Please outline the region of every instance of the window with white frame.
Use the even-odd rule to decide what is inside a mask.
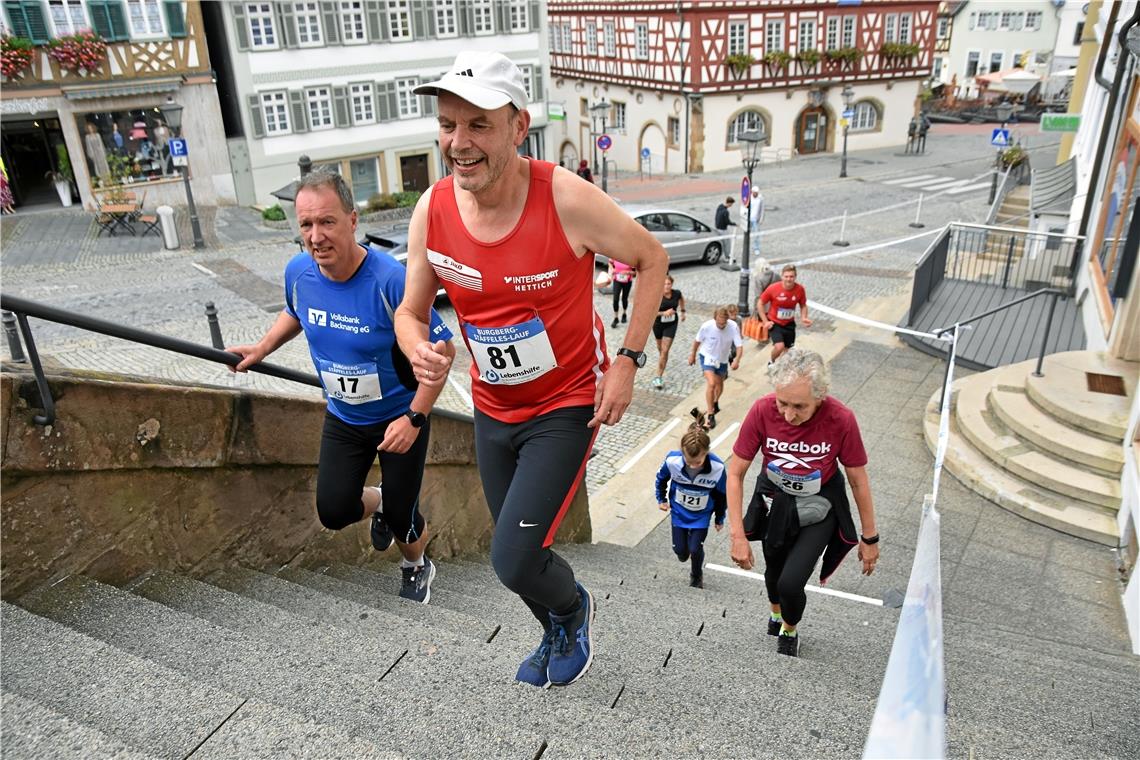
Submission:
[[[943,66],[943,57],[935,57],[933,60],[932,75],[935,80],[941,81]]]
[[[967,57],[965,73],[965,78],[971,78],[977,75],[981,57],[981,52],[976,50],[968,52]]]
[[[352,113],[353,125],[370,124],[376,122],[374,94],[374,88],[371,82],[353,83],[349,85],[350,104]]]
[[[729,125],[726,143],[730,146],[737,145],[740,141],[739,137],[743,133],[751,131],[759,131],[765,135],[769,134],[766,121],[759,112],[748,110],[737,115]]]
[[[305,90],[310,129],[315,131],[335,127],[332,113],[332,103],[331,88],[327,86],[309,87]]]
[[[1000,19],[998,27],[1000,30],[1019,31],[1024,27],[1025,13],[1016,11],[1002,11],[1000,14]]]
[[[776,51],[782,51],[785,49],[784,28],[784,21],[781,19],[771,19],[766,21],[765,36],[765,53]]]
[[[826,24],[826,50],[836,50],[839,46],[839,18],[828,18]]]
[[[680,119],[676,117],[668,117],[667,123],[670,145],[676,146],[680,145],[681,136],[680,123]]]
[[[525,32],[529,30],[528,0],[510,0],[510,30],[513,32]]]
[[[128,16],[132,38],[143,38],[163,36],[165,32],[165,26],[162,9],[158,0],[127,0]]]
[[[522,74],[524,88],[529,102],[534,100],[534,66],[525,65],[519,67]]]
[[[436,0],[434,5],[436,32],[437,37],[446,38],[454,37],[458,35],[457,26],[456,7],[455,0]]]
[[[1000,13],[996,11],[980,11],[977,17],[977,28],[992,31],[997,30],[1000,17]]]
[[[294,10],[294,20],[298,43],[302,47],[322,45],[321,20],[321,11],[319,2],[295,2],[293,6]]]
[[[612,125],[615,130],[622,133],[626,132],[626,104],[623,102],[614,101],[612,105],[613,122]]]
[[[389,27],[389,38],[393,40],[411,39],[412,35],[410,4],[409,0],[388,0],[387,8]]]
[[[561,27],[561,43],[562,51],[566,53],[572,53],[572,25],[570,21],[565,21]]]
[[[1001,71],[1004,66],[1004,51],[991,51],[988,72],[994,72]]]
[[[49,12],[56,37],[75,34],[81,30],[92,28],[87,20],[82,0],[49,0]]]
[[[891,43],[896,42],[897,28],[897,14],[887,14],[884,18],[884,42]]]
[[[561,53],[561,39],[560,28],[558,24],[551,24],[549,27],[549,45],[552,53]]]
[[[635,24],[635,54],[638,59],[645,60],[649,58],[649,45],[648,24],[643,22]]]
[[[1026,11],[1025,25],[1025,29],[1031,31],[1036,31],[1042,28],[1043,13],[1040,11]]]
[[[273,6],[269,3],[246,3],[246,16],[251,46],[255,49],[262,48],[277,48],[277,41],[274,24],[274,15]]]
[[[609,57],[616,57],[616,34],[614,21],[606,21],[604,24],[604,54]]]
[[[728,55],[744,55],[748,54],[747,34],[748,22],[741,20],[730,21],[728,27]]]
[[[912,15],[908,13],[904,13],[899,15],[898,42],[902,44],[908,44],[911,42],[912,20]]]
[[[586,51],[588,55],[596,55],[598,51],[597,40],[597,31],[596,20],[592,18],[586,18],[584,26],[584,34],[586,46]]]
[[[799,25],[798,50],[802,51],[816,48],[816,24],[815,20],[800,20]]]
[[[842,22],[842,46],[845,48],[851,48],[855,46],[856,16],[844,16]]]
[[[261,93],[261,103],[266,135],[275,135],[290,133],[288,113],[288,100],[286,91]]]
[[[419,96],[415,95],[413,91],[418,84],[418,80],[414,78],[406,78],[395,80],[398,110],[400,118],[415,118],[421,116]]]
[[[850,130],[854,132],[861,131],[870,131],[876,129],[878,125],[880,116],[878,109],[871,101],[862,101],[855,104],[854,109],[854,115],[851,122]]]
[[[492,34],[494,30],[492,0],[473,0],[472,11],[473,9],[474,31],[476,35]]]
[[[936,33],[937,39],[945,39],[949,37],[950,31],[950,19],[946,18],[938,18]]]
[[[362,0],[340,1],[338,5],[342,36],[342,43],[347,44],[356,44],[368,42],[365,28],[365,14]]]

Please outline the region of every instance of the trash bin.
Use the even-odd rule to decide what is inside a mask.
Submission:
[[[164,243],[164,247],[168,250],[178,249],[180,246],[173,208],[167,205],[157,206],[156,212],[160,219]]]

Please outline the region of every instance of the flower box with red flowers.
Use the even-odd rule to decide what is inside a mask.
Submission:
[[[4,35],[0,40],[0,72],[6,78],[10,79],[15,77],[31,65],[34,54],[34,45],[29,39]]]
[[[48,44],[48,54],[59,63],[62,68],[82,74],[101,68],[106,58],[106,43],[98,34],[89,30],[84,30],[72,35],[68,35],[51,40]]]

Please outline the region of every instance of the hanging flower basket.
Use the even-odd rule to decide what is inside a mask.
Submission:
[[[106,43],[98,34],[88,29],[75,34],[54,39],[48,43],[48,54],[59,63],[62,68],[82,75],[101,68],[106,59]]]
[[[29,39],[5,35],[0,38],[0,72],[5,78],[12,79],[20,74],[31,65],[34,54],[34,45]]]

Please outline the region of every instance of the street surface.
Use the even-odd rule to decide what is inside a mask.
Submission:
[[[800,277],[810,298],[835,309],[869,314],[895,323],[908,305],[913,267],[938,228],[950,221],[978,222],[986,218],[990,168],[995,154],[988,144],[990,125],[935,125],[923,156],[905,155],[901,147],[849,154],[847,179],[838,179],[840,156],[830,153],[759,166],[752,177],[768,204],[759,253],[774,264],[842,254],[801,268]],[[295,252],[290,232],[263,228],[251,210],[230,208],[209,211],[208,249],[196,251],[187,244],[188,229],[182,230],[183,249],[164,252],[159,238],[96,238],[89,214],[72,209],[5,217],[0,226],[3,291],[104,319],[210,345],[204,303],[215,303],[226,344],[255,342],[270,325],[284,302],[281,287],[284,265]],[[680,327],[660,391],[651,386],[657,354],[650,336],[648,367],[637,375],[634,403],[619,426],[602,429],[586,479],[591,492],[606,482],[627,455],[671,418],[673,407],[703,385],[703,377],[686,363],[695,332],[717,305],[737,302],[740,275],[717,267],[690,263],[675,268],[676,287],[686,295],[689,317]],[[53,324],[32,321],[40,353],[63,366],[319,397],[318,391],[256,374],[236,376],[218,365]],[[733,217],[739,221],[739,190],[743,171],[700,175],[643,177],[625,174],[610,180],[610,194],[624,203],[658,205],[687,212],[711,224],[715,208],[727,196],[738,198]],[[462,349],[441,406],[468,413],[469,358]],[[1036,124],[1023,127],[1035,167],[1054,164],[1057,138],[1036,134]],[[313,370],[302,336],[275,353],[269,361],[309,372]],[[813,335],[824,336],[835,328],[834,318],[816,313],[814,327],[800,331],[800,345],[811,348]],[[608,327],[612,316],[610,296],[595,292],[595,305]],[[621,344],[624,328],[605,332],[611,355]],[[439,312],[458,335],[456,318],[449,306],[442,304]],[[845,211],[847,249],[836,247]],[[921,194],[923,229],[912,228]],[[739,234],[735,245],[737,261],[742,247]]]

